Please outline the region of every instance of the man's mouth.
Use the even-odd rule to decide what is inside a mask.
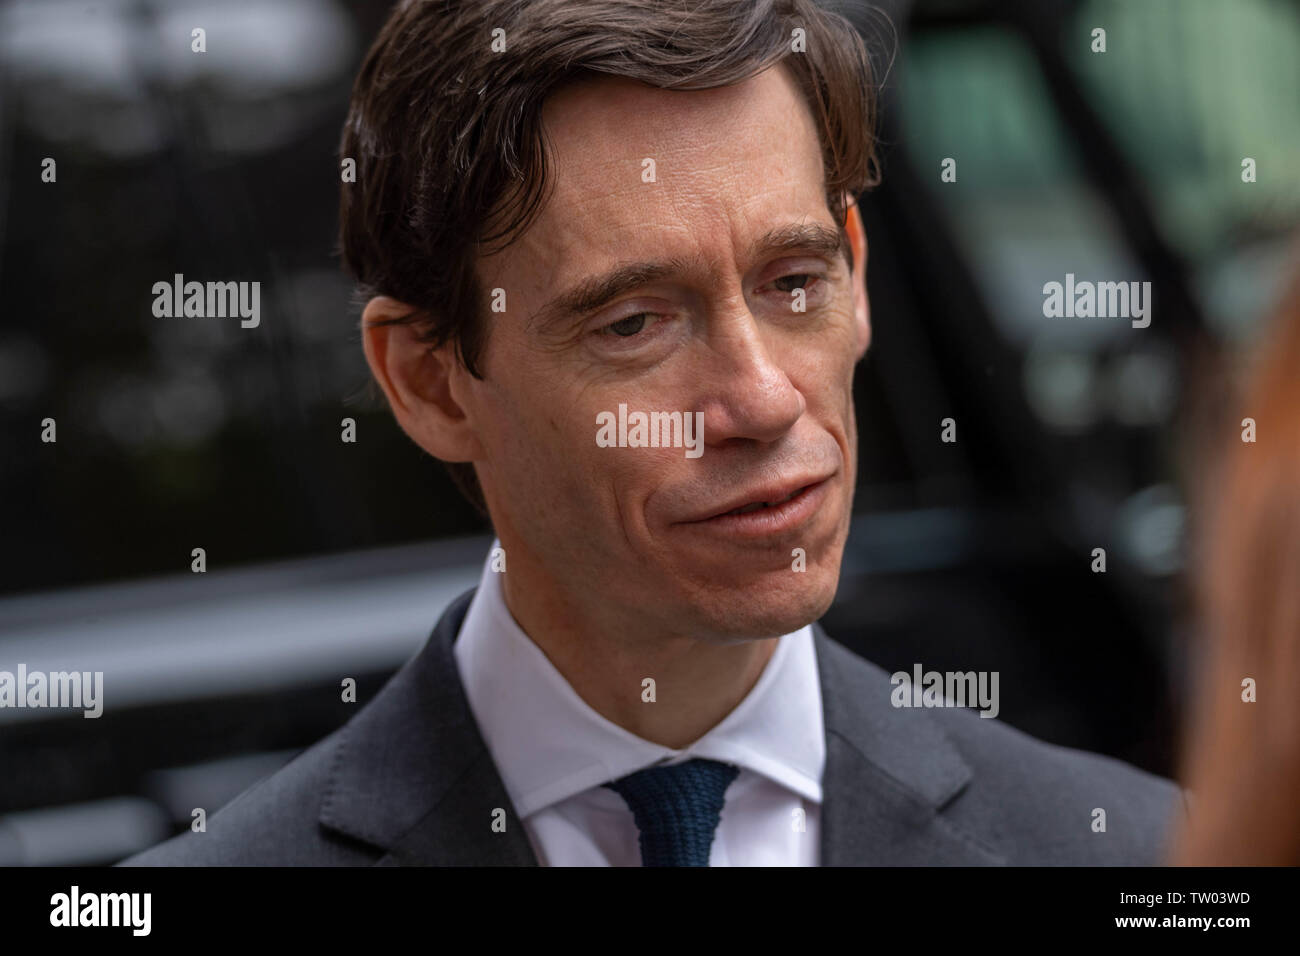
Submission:
[[[789,501],[810,487],[806,485],[798,488],[789,494],[779,499],[771,501],[756,501],[730,511],[724,512],[722,516],[745,514],[767,508],[771,508],[783,503]]]
[[[835,472],[828,475],[805,474],[751,488],[701,510],[694,517],[676,522],[678,526],[732,545],[747,543],[770,547],[775,540],[814,533],[812,524],[830,498]]]
[[[731,499],[686,520],[682,523],[701,523],[765,512],[776,512],[788,509],[800,499],[824,485],[830,476],[805,475],[786,481],[776,482],[741,493]]]

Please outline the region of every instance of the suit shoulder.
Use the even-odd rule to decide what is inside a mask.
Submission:
[[[955,800],[951,812],[989,835],[995,842],[1018,847],[1009,862],[1032,864],[1052,863],[1154,865],[1162,862],[1168,833],[1177,816],[1186,810],[1181,789],[1173,782],[1112,757],[1045,742],[994,718],[983,718],[967,708],[937,708],[931,712],[974,773],[970,785]]]
[[[286,765],[247,789],[207,819],[206,832],[187,831],[121,862],[118,866],[149,866],[370,865],[379,855],[371,848],[339,836],[321,826],[318,820],[331,769],[348,726],[344,726],[297,755]]]

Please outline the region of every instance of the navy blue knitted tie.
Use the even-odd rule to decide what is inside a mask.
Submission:
[[[725,791],[739,773],[739,767],[704,758],[696,758],[675,764],[650,767],[604,785],[621,795],[632,812],[637,826],[643,866],[708,866],[711,846],[725,800]]]

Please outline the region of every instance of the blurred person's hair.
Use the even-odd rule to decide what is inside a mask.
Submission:
[[[528,226],[546,199],[549,173],[541,119],[544,100],[564,83],[586,76],[623,77],[664,89],[696,90],[737,84],[780,62],[786,64],[810,106],[822,149],[828,209],[843,224],[846,192],[855,196],[878,181],[874,135],[876,100],[865,45],[848,21],[808,0],[695,0],[682,6],[651,0],[404,0],[394,9],[365,58],[355,82],[341,143],[341,156],[356,161],[356,180],[341,189],[340,245],[344,263],[357,281],[362,298],[385,294],[413,306],[413,313],[388,323],[409,323],[432,348],[451,342],[463,367],[479,378],[487,299],[474,274],[476,256],[505,246]],[[451,463],[447,466],[459,488],[483,511],[481,494],[472,465]],[[504,30],[505,51],[493,50],[494,30]],[[798,30],[802,30],[803,50],[792,53]]]
[[[1190,817],[1175,835],[1171,863],[1189,865],[1300,864],[1300,271],[1296,271],[1253,356],[1244,387],[1216,397],[1234,411],[1200,463],[1204,471],[1193,499],[1199,529],[1192,575],[1197,615],[1198,670],[1188,702],[1179,778],[1190,793]],[[1255,420],[1256,442],[1243,441],[1243,418]],[[1244,679],[1254,680],[1257,702],[1243,701]]]

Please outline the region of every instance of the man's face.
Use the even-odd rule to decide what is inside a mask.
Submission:
[[[490,313],[482,382],[461,374],[453,386],[482,450],[477,472],[511,568],[542,579],[561,607],[604,606],[658,632],[717,640],[777,636],[821,616],[833,598],[849,522],[856,464],[852,371],[867,347],[869,328],[860,254],[856,279],[835,244],[841,233],[826,204],[821,154],[812,117],[792,78],[779,67],[733,87],[673,93],[614,78],[576,83],[556,93],[543,110],[555,189],[541,214],[517,242],[478,263],[484,288],[505,290],[505,312]],[[597,439],[602,412],[618,418],[620,404],[633,412],[702,413],[702,453],[692,458],[684,447],[601,447]],[[787,503],[726,517],[718,514],[754,501],[772,502],[793,494]],[[602,288],[600,280],[627,266],[618,283]],[[579,306],[568,293],[589,293]]]

